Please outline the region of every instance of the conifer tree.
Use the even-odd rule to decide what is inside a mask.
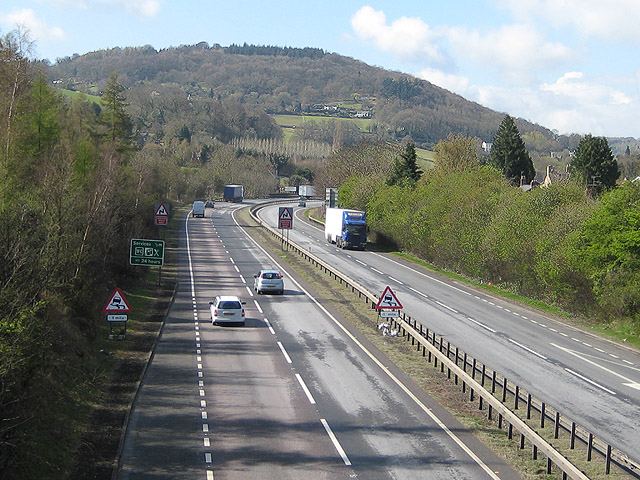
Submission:
[[[421,176],[423,172],[417,167],[417,156],[414,143],[408,143],[405,149],[396,160],[392,171],[387,181],[387,185],[405,185],[414,186]]]
[[[571,175],[588,185],[593,192],[599,193],[614,186],[620,174],[617,162],[613,155],[606,138],[602,137],[594,137],[590,134],[584,137],[578,146],[575,157],[571,164]]]
[[[495,136],[491,152],[489,163],[502,171],[504,176],[514,184],[519,184],[522,176],[527,184],[535,177],[535,169],[533,163],[526,149],[517,127],[512,117],[506,115],[499,127]]]

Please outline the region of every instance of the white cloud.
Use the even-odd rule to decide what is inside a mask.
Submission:
[[[548,42],[539,31],[528,25],[520,24],[513,24],[490,30],[485,33],[460,27],[452,27],[447,29],[447,37],[456,55],[478,64],[498,68],[519,81],[523,80],[522,76],[529,76],[531,72],[544,68],[549,68],[566,62],[572,55],[572,50],[561,43]]]
[[[527,20],[534,18],[539,18],[557,27],[572,27],[580,34],[588,36],[595,36],[599,38],[617,41],[630,41],[634,43],[640,43],[640,29],[638,29],[638,18],[640,18],[640,3],[636,0],[561,0],[494,0],[495,4],[505,7],[520,19]]]
[[[32,40],[42,41],[55,40],[60,40],[65,38],[65,33],[60,27],[47,25],[46,23],[37,17],[32,9],[20,9],[0,17],[0,21],[6,26],[7,30],[13,30],[17,28],[26,30],[29,34]]]
[[[437,34],[431,30],[428,24],[417,18],[402,17],[388,25],[385,13],[374,9],[369,6],[364,6],[355,13],[351,20],[352,27],[359,38],[366,40],[372,40],[379,49],[399,56],[408,59],[420,58],[427,61],[440,63],[444,60],[442,54],[436,42]]]
[[[121,9],[142,17],[155,17],[161,8],[160,0],[49,0],[60,7],[69,9],[92,10],[96,9],[103,10]]]
[[[590,104],[627,105],[631,103],[632,99],[623,92],[606,85],[584,81],[582,72],[568,72],[552,84],[542,84],[540,88],[543,91],[550,92],[559,96]]]
[[[426,68],[416,74],[417,77],[426,80],[435,85],[460,95],[464,95],[468,93],[470,83],[468,78],[463,76],[447,73],[437,69],[430,68]]]

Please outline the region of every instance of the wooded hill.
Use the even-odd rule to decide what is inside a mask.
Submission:
[[[58,87],[93,94],[102,92],[111,73],[117,72],[119,82],[126,88],[126,97],[140,118],[141,129],[153,130],[154,123],[171,121],[169,109],[165,109],[163,119],[154,108],[161,103],[188,103],[196,111],[202,101],[237,102],[250,112],[283,113],[302,113],[349,103],[349,110],[335,109],[332,114],[352,114],[356,111],[367,112],[373,120],[368,134],[382,140],[397,141],[409,137],[419,146],[430,148],[451,133],[460,133],[490,143],[504,115],[415,77],[370,66],[354,59],[312,48],[259,47],[250,45],[223,47],[202,42],[195,45],[156,50],[150,46],[104,50],[61,59],[49,69],[50,78]],[[532,148],[547,152],[575,148],[578,138],[554,135],[550,130],[520,119],[516,122],[523,135],[535,133],[537,140]],[[255,132],[258,137],[273,138],[279,136],[271,125],[268,130]],[[230,140],[225,132],[214,132],[213,136],[225,142]],[[181,116],[190,128],[189,119]],[[363,139],[354,135],[353,142]]]

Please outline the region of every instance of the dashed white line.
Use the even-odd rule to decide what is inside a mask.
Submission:
[[[238,265],[234,265],[234,267],[237,273],[241,272],[240,271],[238,267],[236,266]]]
[[[212,454],[210,453],[205,453],[205,463],[210,464],[212,463]]]
[[[202,427],[202,431],[204,432],[208,432],[209,430],[209,425],[207,423],[203,423]]]
[[[204,437],[203,442],[204,447],[210,447],[210,441],[209,437]]]
[[[435,303],[457,314],[458,313],[459,313],[458,311],[443,303],[438,301],[435,301]]]
[[[346,454],[345,450],[341,446],[337,438],[331,429],[329,425],[325,419],[321,419],[321,422],[330,438],[334,445],[334,446],[342,458],[345,465],[350,466],[351,462]]]
[[[296,373],[295,375],[302,388],[308,399],[311,404],[314,405],[317,403],[300,375]]]
[[[370,267],[372,271],[373,271],[379,274],[384,274],[383,272],[373,267]]]
[[[287,363],[291,364],[292,362],[292,361],[281,342],[278,341],[277,344],[279,347],[284,356]]]
[[[509,339],[510,342],[529,352],[542,359],[547,360],[547,357],[524,345],[512,339]]]
[[[254,296],[253,293],[252,289],[249,288],[249,286],[245,286],[246,289],[249,295],[249,296],[253,297]]]
[[[356,259],[356,262],[359,263],[364,266],[366,266],[368,265],[364,262],[360,260]]]
[[[472,322],[485,329],[493,333],[496,333],[496,330],[472,318],[468,317],[468,319]]]
[[[404,283],[397,279],[391,276],[388,276],[389,279],[395,282],[396,282],[401,285],[404,285]]]
[[[264,318],[264,322],[265,322],[272,335],[275,335],[275,332],[272,326],[267,318]]]
[[[256,299],[255,301],[254,299],[254,303],[259,312],[262,314],[264,313],[259,304]]]
[[[241,274],[240,273],[240,278],[242,282],[246,284],[246,281],[243,275]]]
[[[412,291],[426,298],[428,298],[428,296],[422,292],[412,287],[409,287]]]

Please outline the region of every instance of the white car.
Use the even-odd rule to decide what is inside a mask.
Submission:
[[[254,290],[259,294],[266,292],[274,292],[282,295],[284,292],[284,282],[282,274],[277,270],[262,270],[256,275],[254,275]]]
[[[211,320],[212,324],[232,323],[241,324],[245,324],[245,311],[243,305],[246,305],[236,296],[228,296],[216,296],[214,301],[210,302],[210,306]]]

